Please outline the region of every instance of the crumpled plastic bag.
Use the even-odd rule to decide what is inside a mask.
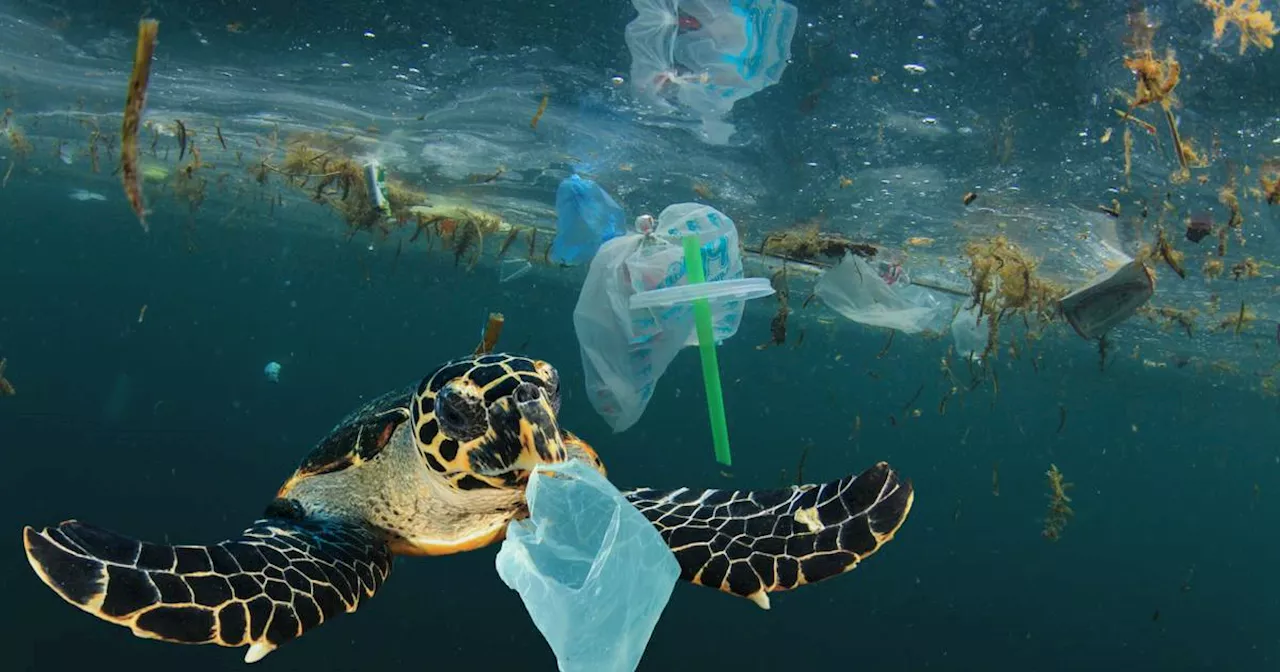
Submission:
[[[906,333],[916,333],[929,329],[939,330],[949,312],[949,306],[940,300],[929,290],[910,284],[908,279],[896,275],[893,285],[888,284],[872,266],[856,255],[846,251],[845,257],[834,267],[825,272],[817,282],[815,293],[828,306],[849,320],[870,326],[891,328]]]
[[[638,421],[652,396],[657,382],[681,348],[698,345],[692,303],[652,309],[630,310],[629,301],[632,294],[661,288],[688,284],[681,239],[690,232],[700,237],[706,282],[741,279],[743,271],[737,232],[731,219],[712,207],[692,202],[670,205],[660,214],[652,236],[633,232],[604,243],[592,261],[574,312],[574,324],[582,357],[588,397],[595,410],[619,433]],[[721,342],[737,333],[746,303],[741,300],[712,302],[714,339]]]
[[[623,234],[624,211],[608,193],[594,181],[575,174],[561,181],[557,191],[556,204],[557,216],[557,233],[551,247],[549,257],[552,262],[559,264],[576,265],[588,262],[596,253],[602,243]]]
[[[674,556],[652,524],[600,473],[579,459],[563,463],[538,466],[530,477],[527,492],[530,518],[511,522],[495,562],[501,580],[518,592],[536,626],[554,651],[561,672],[629,672],[635,670],[681,572]]]
[[[712,144],[726,144],[735,128],[723,120],[737,101],[778,82],[789,61],[797,14],[796,7],[782,0],[631,0],[639,15],[625,28],[625,39],[632,56],[631,81],[638,96],[646,102],[670,109],[673,103],[703,118],[702,138]]]

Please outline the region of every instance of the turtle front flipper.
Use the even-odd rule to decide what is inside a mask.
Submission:
[[[257,521],[237,538],[208,546],[173,546],[142,542],[74,520],[41,530],[24,527],[24,544],[29,562],[41,579],[65,600],[106,621],[129,627],[139,637],[189,644],[216,644],[229,647],[249,646],[244,661],[256,662],[280,645],[295,638],[337,614],[354,611],[362,599],[372,596],[390,572],[391,556],[385,543],[362,525],[326,520],[268,518]]]
[[[892,538],[909,513],[914,495],[910,482],[903,480],[883,461],[857,476],[850,475],[830,483],[761,491],[693,490],[686,488],[671,490],[638,489],[624,494],[656,528],[676,556],[684,580],[747,598],[761,607],[769,608],[768,592],[786,590],[826,579],[850,570]]]

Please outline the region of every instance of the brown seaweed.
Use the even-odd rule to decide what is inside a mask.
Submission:
[[[121,134],[121,171],[126,195],[145,232],[150,230],[146,220],[141,185],[141,177],[138,167],[138,131],[144,107],[151,68],[151,62],[155,49],[158,31],[158,20],[144,19],[139,22],[135,54],[129,83]]]

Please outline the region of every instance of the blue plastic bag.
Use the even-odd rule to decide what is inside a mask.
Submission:
[[[558,216],[557,231],[550,253],[550,261],[559,264],[577,265],[589,262],[604,242],[623,234],[624,211],[605,190],[593,181],[574,174],[562,181],[557,190],[556,207]]]
[[[501,579],[520,595],[534,623],[554,651],[561,672],[631,672],[636,669],[655,626],[668,601],[680,571],[677,561],[655,528],[605,477],[583,461],[538,466],[530,477],[527,493],[530,518],[511,522],[495,562]]]

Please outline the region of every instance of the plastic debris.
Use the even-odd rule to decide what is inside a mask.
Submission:
[[[530,477],[527,494],[530,518],[511,522],[496,559],[497,572],[505,584],[519,593],[527,611],[555,654],[561,672],[635,671],[655,626],[670,597],[680,571],[674,556],[651,523],[602,475],[585,462],[574,460],[564,463],[538,466]]]
[[[936,329],[949,313],[950,306],[928,290],[911,284],[900,266],[889,266],[883,276],[868,263],[852,253],[847,252],[840,263],[822,275],[815,288],[815,294],[828,306],[848,319],[869,326],[890,328],[907,333],[917,333],[926,329]]]
[[[82,189],[74,189],[69,194],[69,198],[76,201],[86,202],[89,201],[107,201],[106,195]]]
[[[971,307],[966,306],[957,312],[951,323],[951,330],[956,354],[971,361],[981,362],[987,349],[990,337],[990,315],[979,315],[979,307],[975,306]]]
[[[703,139],[712,144],[726,144],[735,127],[723,120],[736,102],[778,82],[789,61],[797,14],[795,6],[779,0],[631,0],[640,14],[625,27],[625,39],[632,56],[631,81],[640,99],[666,108],[681,107],[701,117]]]
[[[1155,285],[1154,273],[1143,263],[1135,260],[1099,277],[1061,299],[1062,310],[1068,321],[1081,337],[1088,339],[1101,337],[1107,330],[1131,316],[1153,296]]]
[[[388,217],[391,213],[391,208],[386,196],[387,186],[385,168],[376,161],[371,161],[363,166],[364,174],[370,205],[377,211]]]
[[[561,182],[557,190],[556,207],[558,216],[557,233],[552,245],[549,258],[553,262],[559,264],[577,265],[589,262],[603,243],[624,233],[624,211],[605,190],[593,181],[574,174]]]
[[[532,263],[526,259],[510,258],[500,260],[499,267],[499,279],[500,283],[504,283],[516,280],[531,272],[532,268]]]
[[[632,295],[688,284],[682,238],[692,233],[698,237],[707,283],[741,279],[743,274],[738,235],[731,219],[714,208],[694,202],[669,205],[660,215],[651,234],[633,232],[606,242],[592,261],[574,312],[574,324],[582,356],[588,396],[593,406],[615,431],[623,431],[640,419],[658,381],[681,348],[699,344],[694,321],[694,306],[687,302],[675,302],[632,310]],[[712,300],[713,339],[722,341],[736,334],[745,305],[745,296],[723,296]],[[647,226],[653,220],[641,218],[636,221]]]
[[[278,362],[270,361],[264,368],[264,374],[268,381],[274,383],[278,383],[280,374],[282,367]]]

